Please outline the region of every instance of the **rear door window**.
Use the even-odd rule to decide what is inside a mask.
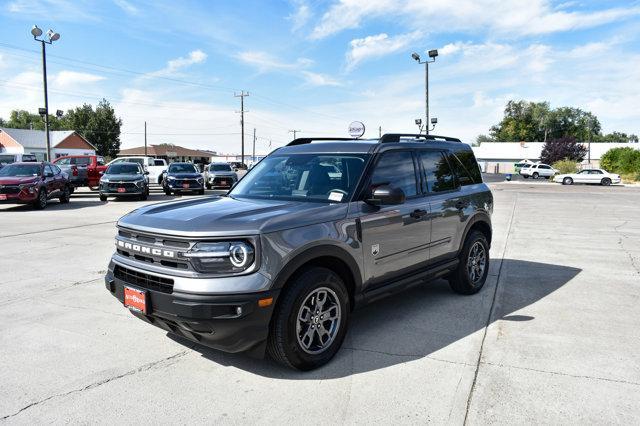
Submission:
[[[454,174],[444,153],[440,151],[420,151],[420,157],[423,170],[426,177],[429,192],[440,192],[449,191],[457,189],[457,183]]]
[[[0,164],[10,164],[15,162],[15,156],[13,155],[0,155]]]
[[[91,159],[88,157],[77,157],[75,158],[76,162],[76,165],[84,167],[88,166],[91,162]]]

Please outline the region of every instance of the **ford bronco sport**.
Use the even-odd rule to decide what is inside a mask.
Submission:
[[[116,246],[105,278],[106,288],[136,316],[167,331],[199,343],[228,352],[251,351],[254,355],[267,353],[282,364],[305,371],[326,364],[340,348],[348,328],[350,313],[357,307],[407,287],[440,277],[447,279],[454,292],[473,295],[481,289],[488,274],[493,196],[483,181],[472,149],[455,138],[426,135],[388,134],[373,140],[299,138],[270,154],[245,175],[227,195],[169,202],[141,207],[118,220]]]

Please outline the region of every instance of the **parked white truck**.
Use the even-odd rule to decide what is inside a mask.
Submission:
[[[149,172],[148,178],[150,183],[156,183],[161,185],[164,173],[168,167],[166,160],[142,156],[128,156],[126,157],[118,157],[107,164],[107,166],[111,164],[125,162],[131,162],[138,163],[143,166],[144,170]]]

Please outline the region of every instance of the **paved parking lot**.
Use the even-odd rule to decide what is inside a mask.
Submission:
[[[286,370],[270,361],[220,353],[171,337],[133,317],[105,290],[102,279],[112,249],[116,218],[144,203],[132,201],[99,202],[95,193],[76,193],[68,206],[52,202],[46,211],[33,211],[26,207],[0,206],[0,383],[0,420],[9,423],[262,423],[266,424],[441,423],[453,424],[514,423],[600,423],[639,424],[640,415],[640,190],[635,188],[492,183],[496,203],[490,276],[482,293],[466,297],[453,294],[442,280],[375,303],[355,313],[343,349],[328,366],[306,374]],[[148,202],[167,199],[156,192]]]

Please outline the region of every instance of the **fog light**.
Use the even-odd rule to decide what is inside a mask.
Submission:
[[[238,306],[237,308],[236,306],[236,313],[238,316],[242,315],[242,307]]]

